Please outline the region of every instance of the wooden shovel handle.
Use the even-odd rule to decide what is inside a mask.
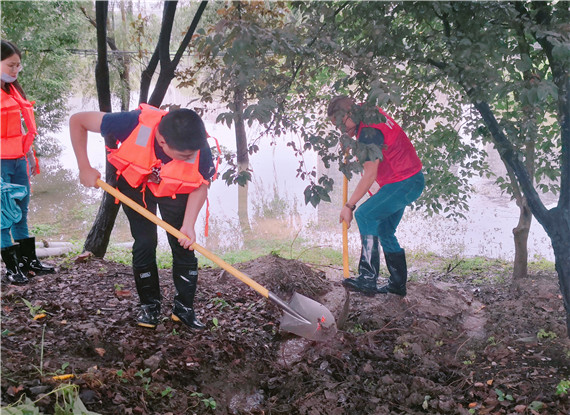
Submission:
[[[349,267],[348,244],[348,225],[344,220],[342,223],[342,233],[343,255],[343,272],[344,278],[349,278]],[[348,197],[348,179],[344,175],[343,186],[343,207],[347,203]]]
[[[140,205],[116,189],[100,179],[97,179],[97,185],[120,201],[163,229],[178,239],[188,239],[188,237],[181,232]],[[246,284],[266,298],[269,298],[269,290],[252,279],[203,247],[195,242],[190,247],[195,250]]]

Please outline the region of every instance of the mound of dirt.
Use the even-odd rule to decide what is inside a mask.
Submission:
[[[134,324],[138,300],[129,266],[92,258],[86,262],[61,264],[56,275],[35,277],[28,286],[2,286],[2,406],[13,403],[25,395],[44,413],[54,413],[58,398],[53,391],[68,383],[75,386],[86,409],[101,414],[412,414],[533,414],[570,414],[570,403],[564,387],[570,380],[570,347],[565,330],[564,312],[555,275],[536,275],[521,284],[521,292],[512,291],[506,283],[483,286],[434,274],[414,275],[405,300],[393,295],[368,297],[351,292],[343,323],[335,337],[325,342],[310,341],[279,330],[281,310],[230,274],[219,269],[201,269],[195,305],[199,317],[209,328],[203,331],[192,331],[168,319],[174,293],[169,270],[161,270],[164,318],[156,330],[143,329]],[[347,295],[340,282],[342,271],[335,269],[318,269],[312,265],[270,255],[235,267],[286,300],[295,291],[323,303],[339,317]],[[55,377],[63,374],[74,374],[69,380]]]

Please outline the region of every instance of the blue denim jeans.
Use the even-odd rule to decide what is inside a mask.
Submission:
[[[402,218],[405,208],[417,199],[421,194],[424,188],[424,177],[421,171],[413,176],[400,182],[392,183],[383,186],[376,194],[372,196],[355,211],[355,218],[361,235],[371,235],[379,237],[382,248],[385,253],[393,253],[403,251],[395,235],[396,229]]]
[[[29,237],[27,217],[28,213],[30,185],[28,170],[28,164],[26,158],[21,158],[17,159],[1,159],[1,176],[4,181],[8,183],[17,184],[25,186],[27,190],[27,196],[17,202],[22,212],[22,219],[18,222],[13,224],[11,228],[1,229],[1,248],[6,248],[13,245],[12,239],[17,240],[24,239]]]

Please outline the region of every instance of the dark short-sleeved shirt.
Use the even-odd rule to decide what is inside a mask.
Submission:
[[[369,145],[372,144],[377,145],[381,150],[384,146],[384,134],[379,129],[371,127],[363,127],[360,132],[358,136],[358,140],[360,143]],[[369,160],[363,160],[362,162],[371,161]]]
[[[101,135],[114,141],[122,142],[126,140],[139,123],[140,109],[128,112],[109,113],[104,115],[101,124]],[[215,168],[211,150],[207,142],[200,150],[199,171],[202,176],[205,180],[209,180],[215,173]],[[167,163],[172,160],[169,156],[165,154],[162,148],[155,139],[154,146],[156,157],[164,163]]]

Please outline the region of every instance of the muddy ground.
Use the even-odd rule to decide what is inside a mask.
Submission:
[[[404,301],[395,295],[368,297],[351,293],[345,322],[334,337],[326,342],[313,342],[279,330],[281,310],[231,275],[219,269],[201,269],[196,305],[200,319],[208,325],[208,331],[191,331],[167,318],[174,292],[169,270],[160,271],[164,298],[164,321],[153,331],[133,325],[138,301],[129,267],[99,259],[81,262],[53,260],[58,267],[57,275],[36,277],[28,286],[2,286],[1,398],[3,407],[27,396],[44,413],[54,413],[56,402],[65,405],[52,391],[68,383],[76,385],[81,402],[88,410],[101,414],[426,414],[570,414],[570,399],[561,389],[570,378],[570,347],[565,330],[563,306],[555,273],[542,272],[522,281],[519,291],[512,289],[510,281],[476,274],[466,278],[436,268],[424,272],[411,263],[409,293]],[[235,267],[286,300],[295,291],[324,303],[338,317],[347,295],[340,284],[342,273],[340,269],[313,266],[269,255]],[[61,374],[74,374],[74,378],[55,380]],[[34,320],[33,316],[43,312],[45,317]]]

